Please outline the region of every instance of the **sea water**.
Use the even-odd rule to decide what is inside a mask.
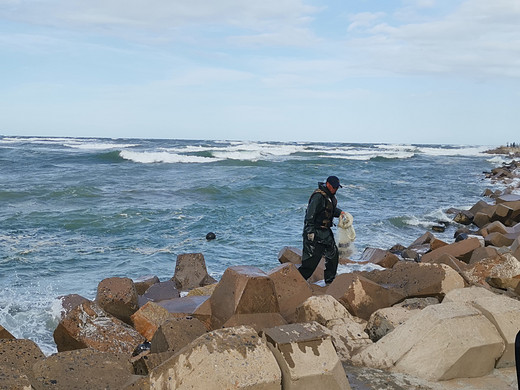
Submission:
[[[218,280],[228,266],[251,265],[267,271],[279,265],[277,255],[284,246],[301,247],[303,220],[310,193],[329,175],[337,175],[344,187],[337,192],[338,206],[353,215],[356,236],[354,259],[359,258],[365,247],[389,248],[398,243],[406,246],[440,222],[453,220],[445,212],[449,207],[468,208],[478,201],[484,189],[490,185],[482,173],[500,164],[500,158],[483,153],[488,146],[360,144],[338,143],[207,141],[127,139],[11,137],[0,135],[0,324],[18,338],[32,338],[47,355],[56,351],[52,334],[58,323],[59,296],[75,293],[94,300],[98,283],[106,277],[136,277],[155,274],[163,281],[173,277],[177,254],[203,252],[210,274]],[[457,226],[452,223],[444,233],[434,233],[441,239],[451,243]],[[349,272],[362,266],[340,266],[340,272]],[[216,240],[206,241],[205,235],[214,231]]]

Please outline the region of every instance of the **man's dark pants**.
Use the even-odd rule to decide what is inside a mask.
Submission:
[[[339,252],[332,236],[331,242],[323,243],[319,243],[311,241],[304,237],[303,242],[302,264],[299,271],[304,278],[308,279],[315,270],[323,255],[325,258],[325,264],[324,279],[327,284],[332,282],[336,276],[339,257]]]

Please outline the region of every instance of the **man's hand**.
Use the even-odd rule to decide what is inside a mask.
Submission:
[[[307,239],[312,242],[314,241],[315,235],[314,233],[310,233],[308,234],[307,235]]]

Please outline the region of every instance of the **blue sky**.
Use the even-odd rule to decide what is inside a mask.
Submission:
[[[16,135],[310,141],[420,143],[493,145],[520,141],[520,0],[370,0],[264,0],[260,2],[233,0],[86,0],[0,0],[0,135]]]

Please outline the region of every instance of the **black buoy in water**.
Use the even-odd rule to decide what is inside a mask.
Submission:
[[[206,239],[208,240],[212,240],[216,239],[216,237],[215,233],[211,232],[209,232],[208,234],[207,232]]]

